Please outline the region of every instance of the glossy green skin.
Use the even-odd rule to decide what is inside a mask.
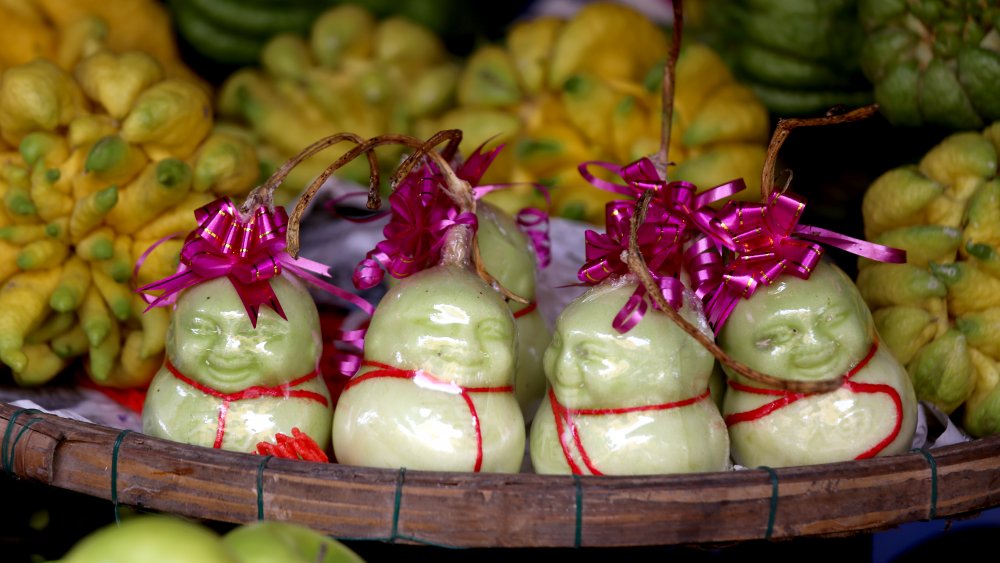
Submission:
[[[363,559],[339,541],[300,524],[276,521],[259,521],[240,526],[225,534],[222,539],[228,548],[235,553],[241,563],[364,563]]]
[[[512,386],[517,352],[514,319],[502,296],[465,268],[442,265],[419,272],[394,284],[375,310],[366,336],[364,358],[404,369],[425,371],[446,385],[434,385],[418,379],[379,378],[367,380],[345,390],[338,400],[333,423],[334,454],[340,464],[449,471],[473,471],[477,452],[476,433],[468,404],[450,383],[466,388]],[[470,393],[478,413],[483,447],[482,472],[518,472],[523,458],[525,437],[524,420],[513,392]],[[358,376],[371,370],[363,366]]]
[[[480,201],[477,206],[479,225],[477,237],[485,269],[510,291],[530,301],[535,300],[537,261],[529,241],[513,219],[506,213],[488,203]],[[515,374],[515,392],[525,420],[530,422],[545,392],[546,382],[541,358],[551,338],[551,331],[545,320],[537,310],[516,318],[518,341],[518,355]],[[527,306],[510,300],[511,311],[516,312]]]
[[[825,261],[817,266],[808,280],[785,276],[737,305],[718,337],[719,346],[734,359],[764,373],[790,380],[821,380],[845,374],[867,354],[876,334],[870,312],[851,280],[835,266]],[[729,428],[733,458],[736,463],[750,467],[765,465],[775,467],[851,460],[873,447],[891,433],[897,416],[892,399],[884,393],[857,393],[841,388],[833,392],[806,397],[756,420],[735,424]],[[906,371],[883,344],[867,365],[851,378],[853,382],[889,385],[900,395],[903,408],[902,426],[898,435],[879,455],[901,454],[910,448],[915,428],[917,403],[912,385]],[[746,412],[775,400],[775,396],[748,393],[731,387],[725,393],[723,413]],[[728,376],[755,387],[763,385],[748,381],[726,368]]]
[[[64,563],[241,563],[235,553],[228,548],[217,534],[208,528],[175,516],[155,514],[134,516],[123,520],[120,526],[116,524],[107,525],[89,534],[72,547],[59,562]]]
[[[288,320],[283,319],[269,307],[261,307],[256,328],[252,326],[243,304],[229,280],[222,278],[204,282],[184,291],[178,299],[167,337],[167,355],[180,372],[195,381],[223,393],[234,393],[252,386],[277,386],[305,375],[317,368],[322,348],[318,313],[313,299],[302,282],[292,276],[284,274],[270,281]],[[332,415],[329,392],[321,375],[294,388],[318,393],[327,399],[327,407],[310,399],[269,397],[232,401],[229,405],[222,449],[245,452],[254,451],[257,443],[264,441],[274,442],[275,433],[291,434],[292,427],[297,427],[324,448],[329,444]],[[208,395],[174,377],[164,365],[152,379],[143,410],[143,431],[153,436],[190,444],[212,447],[216,435],[221,399]]]
[[[612,328],[612,320],[637,286],[632,281],[597,286],[572,302],[559,316],[552,341],[544,356],[545,372],[560,404],[568,408],[610,409],[663,404],[699,396],[706,391],[714,367],[714,356],[664,314],[648,310],[640,323],[624,335]],[[726,470],[729,466],[728,435],[717,406],[709,397],[690,405],[666,409],[617,414],[579,415],[573,417],[588,456],[600,473],[623,475],[672,473]],[[530,453],[534,470],[539,473],[564,474],[572,472],[561,447],[550,402],[544,400],[531,427]],[[681,313],[687,319],[707,332],[707,324],[701,315],[687,305]],[[574,447],[574,460],[586,471]]]

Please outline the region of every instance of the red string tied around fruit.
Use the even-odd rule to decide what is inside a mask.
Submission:
[[[704,287],[710,288],[706,293],[706,313],[717,335],[740,299],[749,299],[762,286],[769,286],[786,273],[806,280],[823,255],[825,244],[863,257],[882,262],[901,263],[906,261],[906,251],[857,239],[822,228],[798,224],[806,205],[804,201],[792,195],[774,192],[762,203],[740,202],[729,201],[716,215],[715,222],[732,240],[724,266],[713,270],[703,268],[698,274],[704,278]]]
[[[373,309],[366,301],[322,279],[329,266],[301,257],[293,258],[285,251],[288,216],[283,208],[277,207],[272,210],[262,204],[248,217],[244,217],[229,198],[220,198],[194,211],[199,226],[187,236],[180,253],[178,270],[175,274],[141,287],[137,290],[147,300],[148,308],[173,304],[181,291],[205,281],[226,276],[234,286],[255,328],[260,306],[269,306],[284,319],[285,314],[269,281],[285,270],[322,289],[361,308],[370,314]],[[154,298],[151,292],[163,291]]]

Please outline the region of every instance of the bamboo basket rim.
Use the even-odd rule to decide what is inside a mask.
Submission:
[[[286,460],[194,446],[0,403],[1,467],[12,476],[113,501],[115,512],[120,505],[239,525],[261,519],[298,522],[341,540],[365,540],[462,548],[491,547],[625,547],[732,543],[748,540],[850,535],[882,530],[913,521],[967,516],[1000,505],[1000,435],[931,449],[872,459],[807,466],[651,476],[552,476],[529,473],[501,474],[394,470]]]

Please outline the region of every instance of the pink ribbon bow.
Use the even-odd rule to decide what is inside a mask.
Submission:
[[[403,278],[437,263],[447,230],[456,225],[467,225],[476,230],[478,223],[474,213],[459,213],[457,205],[443,190],[444,177],[434,162],[427,161],[405,178],[390,197],[390,220],[383,230],[384,237],[356,268],[352,278],[356,287],[366,289],[379,284],[384,276],[384,271],[397,278]],[[456,176],[473,186],[473,195],[477,199],[492,191],[508,187],[501,184],[477,185],[504,145],[499,146],[485,153],[481,144],[455,170]],[[532,207],[518,212],[517,223],[530,239],[542,268],[550,261],[550,244],[548,236],[548,214]]]
[[[669,213],[660,206],[651,205],[647,213],[647,219],[637,230],[637,240],[641,253],[646,259],[651,275],[658,285],[664,298],[675,309],[682,305],[684,285],[679,279],[682,253],[681,248],[687,228],[685,220]],[[630,222],[635,210],[634,202],[620,200],[609,202],[606,207],[605,233],[588,230],[585,234],[585,250],[586,262],[578,272],[578,279],[584,284],[595,285],[612,276],[619,276],[629,273],[629,267],[623,259],[629,247]],[[613,320],[612,326],[621,333],[626,333],[640,322],[649,307],[645,287],[640,284]]]
[[[282,317],[286,318],[280,303],[270,284],[270,280],[286,270],[323,289],[355,305],[370,314],[374,309],[370,304],[359,297],[325,281],[322,277],[329,270],[327,266],[302,257],[293,259],[285,250],[288,216],[283,208],[277,207],[272,211],[260,206],[249,219],[242,217],[230,198],[220,198],[194,211],[199,226],[188,235],[180,252],[180,263],[176,274],[141,287],[137,290],[149,304],[147,309],[157,306],[172,304],[181,291],[205,281],[221,277],[227,277],[235,288],[250,318],[252,325],[256,326],[259,308],[264,305],[269,306]],[[161,290],[162,294],[154,298],[149,293]]]
[[[748,299],[762,286],[772,285],[782,274],[789,274],[807,280],[824,253],[823,243],[861,256],[883,262],[902,263],[906,261],[905,251],[856,239],[821,228],[797,224],[806,206],[803,201],[789,194],[772,193],[765,203],[729,202],[716,215],[717,224],[732,238],[732,255],[723,265],[706,260],[709,265],[699,272],[707,300],[706,313],[717,334],[740,299]],[[700,249],[705,250],[709,245],[701,244]]]
[[[355,269],[352,279],[357,288],[366,289],[378,285],[384,277],[384,271],[397,278],[404,278],[438,263],[447,231],[454,226],[463,225],[476,229],[478,225],[476,215],[470,212],[460,212],[457,204],[445,191],[442,186],[443,178],[428,164],[423,164],[419,171],[407,176],[389,198],[390,208],[390,220],[383,229],[384,237]]]
[[[580,174],[597,188],[637,199],[648,189],[655,193],[648,207],[645,223],[639,227],[637,242],[653,278],[660,287],[664,299],[676,309],[682,306],[684,285],[679,279],[682,267],[698,272],[692,278],[697,284],[695,292],[706,292],[703,272],[710,272],[712,267],[718,268],[722,259],[718,248],[731,246],[732,242],[725,230],[720,228],[710,204],[745,189],[743,179],[737,179],[699,193],[695,185],[682,181],[666,181],[661,179],[652,161],[646,157],[624,166],[598,161],[584,162],[579,167]],[[635,201],[630,199],[610,201],[606,207],[606,235],[590,231],[585,234],[587,263],[578,272],[579,281],[588,284],[595,284],[612,275],[621,275],[630,271],[621,258],[628,247],[629,224],[634,213]],[[640,285],[617,315],[612,324],[621,333],[627,332],[640,321],[648,308],[646,290]],[[626,184],[618,184],[597,178],[588,169],[593,165],[611,171],[624,180]],[[700,236],[699,241],[685,251],[684,244]]]

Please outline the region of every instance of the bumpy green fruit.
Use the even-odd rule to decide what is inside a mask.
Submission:
[[[795,0],[773,1],[747,0],[707,0],[705,24],[693,32],[709,34],[709,38],[729,60],[740,79],[748,84],[770,111],[783,117],[823,112],[836,105],[855,107],[870,103],[872,96],[870,85],[862,74],[858,59],[864,40],[863,31],[856,17],[857,0]]]
[[[875,99],[884,115],[894,124],[912,126],[927,124],[956,129],[977,129],[1000,117],[1000,33],[997,26],[1000,21],[1000,7],[990,2],[961,2],[949,0],[906,2],[899,0],[860,0],[858,10],[867,38],[861,56],[863,72],[875,85]]]

